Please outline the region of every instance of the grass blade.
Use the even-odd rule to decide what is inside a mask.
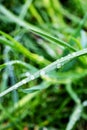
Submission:
[[[0,5],[0,12],[2,12],[5,16],[6,14],[6,18],[7,17],[13,22],[14,22],[20,26],[21,26],[27,29],[28,30],[30,30],[38,35],[42,36],[42,37],[51,42],[54,43],[58,44],[64,47],[66,47],[71,50],[74,51],[76,51],[76,49],[66,42],[63,41],[57,38],[56,38],[49,34],[44,31],[43,31],[39,28],[35,27],[35,26],[28,23],[22,20],[16,16],[4,7],[5,6]]]
[[[1,93],[0,92],[0,97],[1,97],[14,90],[19,88],[21,86],[39,77],[40,76],[44,75],[44,74],[57,68],[61,68],[65,63],[73,59],[83,55],[87,54],[87,49],[82,49],[84,50],[81,50],[77,52],[75,52],[66,56],[61,58],[47,66],[33,74],[33,75],[30,76],[32,77],[28,77],[19,82],[8,89]]]
[[[28,50],[21,44],[9,35],[1,31],[0,32],[1,35],[5,36],[7,39],[3,38],[3,37],[0,37],[0,42],[6,45],[9,45],[11,48],[15,49],[16,51],[20,52],[29,58],[29,59],[33,60],[35,62],[39,63],[39,64],[41,63],[41,64],[48,64],[50,62],[44,59],[44,57],[43,56],[39,56],[40,55],[34,54],[32,53]],[[7,40],[8,39],[8,40]]]
[[[52,83],[46,82],[42,82],[42,83],[36,86],[26,89],[25,89],[20,90],[25,93],[32,93],[33,92],[42,90],[48,87],[50,87],[48,86]]]

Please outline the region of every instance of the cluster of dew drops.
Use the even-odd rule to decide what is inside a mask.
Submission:
[[[76,54],[76,52],[74,52],[74,53],[70,54],[67,55],[68,55],[57,60],[56,63],[54,64],[55,66],[54,68],[56,68],[58,69],[61,68],[66,62],[70,61],[72,59],[77,56],[76,55],[78,56],[79,55],[79,53]],[[34,80],[36,77],[43,76],[46,74],[46,70],[45,69],[40,70],[39,73],[37,73],[38,76],[35,75],[34,74],[29,76],[30,77],[30,80]],[[23,84],[27,83],[27,80],[22,81],[21,83],[23,83]],[[87,51],[85,48],[84,51]],[[49,65],[48,65],[48,69],[49,69]],[[53,66],[52,66],[53,67]],[[29,79],[28,79],[29,80]]]

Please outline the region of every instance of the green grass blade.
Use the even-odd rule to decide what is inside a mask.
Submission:
[[[66,128],[66,130],[72,130],[75,124],[79,119],[81,115],[81,113],[83,109],[82,110],[82,105],[77,105],[75,108],[75,109],[71,116],[68,124]]]
[[[8,45],[17,51],[20,52],[29,58],[29,59],[33,60],[34,62],[36,62],[40,64],[41,63],[41,64],[45,64],[46,65],[46,64],[49,64],[49,62],[47,60],[45,60],[43,56],[39,56],[39,55],[30,52],[31,52],[25,48],[22,44],[20,44],[18,41],[15,40],[14,38],[11,37],[11,36],[1,31],[0,31],[0,34],[7,38],[7,39],[4,38],[3,37],[0,37],[0,41],[1,43]],[[7,40],[8,39],[8,40]]]
[[[61,40],[57,38],[56,38],[49,34],[44,31],[43,32],[40,28],[36,27],[35,26],[28,23],[20,19],[8,10],[4,7],[5,6],[0,5],[0,12],[2,12],[5,16],[6,14],[6,18],[7,17],[13,22],[14,22],[20,26],[21,26],[27,29],[28,31],[28,29],[37,34],[41,36],[47,40],[53,43],[59,44],[60,45],[64,47],[66,47],[71,50],[74,51],[76,51],[76,49],[70,45],[68,43]]]
[[[71,83],[69,83],[66,85],[66,89],[70,96],[75,102],[76,104],[80,104],[80,102],[81,102],[79,98],[72,88]]]
[[[31,4],[33,0],[26,0],[26,1],[22,8],[21,12],[19,16],[21,19],[24,19],[25,15],[26,15],[27,11]]]
[[[32,66],[28,66],[30,65],[26,63],[18,60],[13,60],[15,61],[10,61],[0,65],[0,70],[1,70],[7,66],[8,66],[16,64],[17,66],[17,64],[22,66],[23,67],[27,68],[28,69],[32,68],[30,67]]]
[[[14,90],[19,88],[21,86],[39,77],[40,76],[44,75],[48,72],[53,70],[57,68],[59,69],[60,68],[67,62],[80,56],[87,54],[87,48],[82,50],[81,50],[77,52],[75,52],[66,56],[59,59],[49,65],[38,71],[32,75],[30,76],[32,77],[28,77],[19,82],[8,89],[1,93],[0,92],[0,97],[1,97]]]
[[[42,83],[36,86],[26,89],[21,89],[22,92],[27,93],[32,93],[33,92],[42,90],[49,87],[51,83],[49,82],[42,82]]]

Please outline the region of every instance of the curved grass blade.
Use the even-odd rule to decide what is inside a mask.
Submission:
[[[39,28],[38,28],[33,25],[22,20],[16,16],[8,10],[2,5],[0,5],[0,12],[2,12],[5,16],[6,14],[6,18],[7,17],[13,22],[19,25],[20,26],[24,27],[25,29],[30,30],[38,35],[42,36],[42,37],[51,42],[54,43],[58,44],[64,47],[66,47],[71,50],[74,51],[76,51],[76,49],[66,42],[63,41],[57,38],[56,38],[49,34],[44,31],[43,31]]]
[[[70,84],[69,82],[66,86],[66,89],[70,96],[75,102],[76,104],[80,104],[81,102],[79,98],[72,88],[71,82]]]
[[[32,66],[24,62],[17,60],[13,60],[15,61],[10,61],[0,65],[0,70],[1,70],[7,66],[11,65],[18,64],[28,69],[32,68],[30,67]]]
[[[41,64],[44,64],[46,65],[49,64],[49,61],[48,60],[44,59],[44,57],[43,56],[40,56],[36,54],[31,53],[30,51],[28,50],[22,45],[17,41],[9,35],[1,31],[0,31],[0,34],[7,38],[7,39],[4,38],[2,37],[0,37],[0,42],[6,45],[9,45],[11,48],[15,49],[16,51],[20,52],[29,58],[29,59],[33,60],[35,62],[39,63],[39,64],[41,63]],[[7,40],[8,39],[8,40]]]
[[[71,116],[68,124],[65,130],[72,130],[72,129],[77,121],[78,121],[81,115],[81,113],[83,109],[82,105],[80,104],[76,106],[74,111]]]
[[[43,88],[42,89],[40,85],[27,89],[22,89],[22,92],[27,93],[31,93],[37,91],[39,91],[45,89],[45,87]]]
[[[1,97],[14,90],[19,88],[21,86],[39,77],[40,76],[45,75],[45,73],[46,73],[53,70],[57,68],[60,68],[67,62],[80,56],[87,54],[87,48],[82,50],[81,50],[77,52],[75,52],[66,56],[59,59],[49,65],[38,71],[32,75],[30,76],[32,77],[28,77],[17,83],[8,89],[1,93],[0,92],[0,97]]]
[[[24,19],[25,16],[27,11],[31,4],[33,0],[26,0],[26,1],[22,8],[21,12],[19,16],[21,19]]]
[[[32,93],[33,92],[42,90],[49,87],[51,83],[49,82],[42,82],[41,84],[27,89],[21,89],[22,92],[27,93]]]

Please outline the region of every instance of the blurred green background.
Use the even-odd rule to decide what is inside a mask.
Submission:
[[[71,53],[76,49],[77,51],[83,49],[87,47],[87,0],[39,0],[0,0],[0,92],[4,91],[23,79],[27,77],[31,77],[36,72],[64,56]],[[23,85],[17,90],[15,90],[8,94],[0,98],[0,130],[87,130],[87,57],[86,55],[79,58],[75,58],[64,65],[59,69],[57,68],[52,71],[50,71],[46,74],[44,74],[27,83]],[[56,39],[61,40],[60,44],[52,38],[58,38]],[[43,32],[44,30],[44,35],[39,33],[39,29]],[[68,44],[64,46],[63,41]],[[46,37],[46,34],[50,35],[50,37]],[[29,88],[34,88],[33,89],[25,90]]]

